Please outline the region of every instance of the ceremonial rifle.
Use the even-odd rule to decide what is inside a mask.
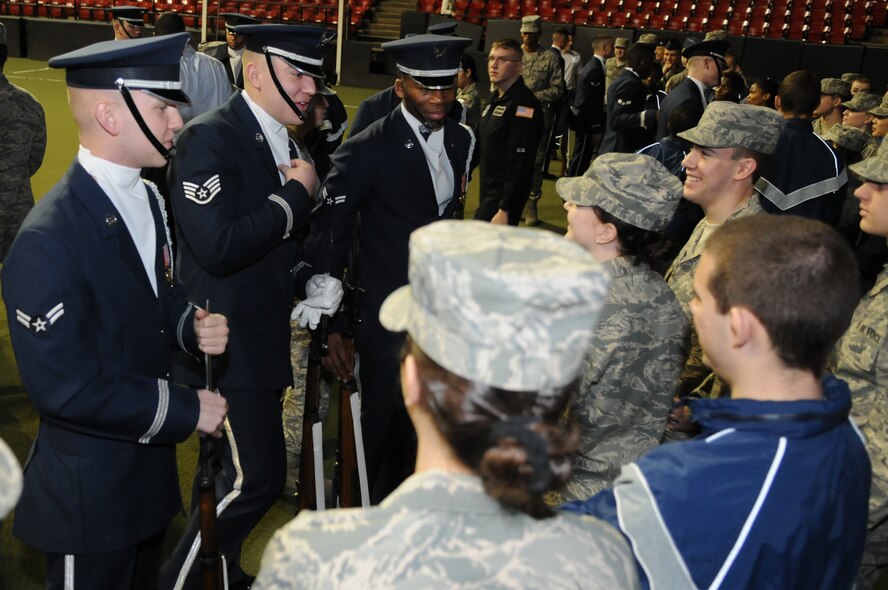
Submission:
[[[209,434],[201,433],[199,437],[200,443],[198,487],[199,491],[199,517],[201,541],[200,550],[201,576],[201,590],[219,590],[223,588],[223,559],[218,550],[218,544],[216,526],[216,510],[215,479],[212,474],[210,457],[212,440]],[[214,391],[215,387],[213,376],[211,355],[204,353],[206,390]],[[208,299],[204,310],[210,314],[210,304]]]
[[[339,384],[339,444],[336,453],[336,466],[334,474],[334,493],[338,507],[369,506],[369,495],[360,418],[360,394],[357,380],[353,374],[348,381]],[[342,334],[346,349],[354,355],[354,339],[357,326],[360,322],[359,311],[359,299],[363,291],[359,286],[359,243],[356,235],[350,252],[348,269],[344,277],[345,294],[341,311],[346,316],[346,327]],[[358,370],[357,361],[354,365],[354,371]]]

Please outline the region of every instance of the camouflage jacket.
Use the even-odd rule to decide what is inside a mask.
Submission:
[[[558,58],[552,51],[540,47],[534,54],[523,50],[522,67],[521,74],[527,87],[532,91],[537,99],[542,103],[559,101],[565,94],[566,90],[561,63]]]
[[[9,82],[4,75],[0,74],[0,158],[0,263],[5,256],[22,222],[34,204],[30,179],[41,166],[46,146],[46,126],[43,108],[33,95]]]
[[[693,278],[697,264],[705,246],[706,240],[717,227],[710,223],[705,218],[698,223],[691,236],[674,261],[665,276],[667,282],[674,292],[688,319],[691,320],[690,303],[693,296]],[[679,382],[679,394],[688,395],[699,386],[709,375],[712,371],[702,363],[702,350],[695,330],[691,328],[690,345],[690,352]],[[728,221],[739,218],[758,214],[763,212],[759,202],[758,193],[754,193],[751,198],[741,205],[728,217]],[[712,391],[727,391],[719,384],[712,384]]]
[[[611,276],[607,299],[601,311],[593,342],[586,360],[581,387],[571,410],[581,428],[581,441],[574,462],[574,474],[562,494],[567,499],[585,499],[600,491],[618,476],[621,468],[658,444],[663,434],[679,375],[685,360],[689,323],[674,295],[663,280],[646,265],[633,266],[629,258],[620,257],[604,264]]]
[[[828,140],[827,136],[828,136],[832,126],[828,127],[824,126],[822,117],[817,117],[819,118],[814,119],[812,123],[813,132],[820,137]]]
[[[888,506],[888,390],[888,297],[888,266],[879,275],[872,289],[862,298],[855,311],[849,328],[837,344],[831,364],[834,374],[848,383],[852,399],[851,415],[862,431],[872,463],[873,477],[870,499],[871,513],[883,513]]]
[[[607,91],[611,84],[623,70],[627,63],[625,60],[619,60],[614,56],[607,59],[604,64],[605,70],[605,96],[607,96]]]
[[[479,477],[432,471],[411,476],[379,506],[366,509],[341,509],[320,513],[304,512],[276,533],[266,549],[254,589],[337,588],[389,589],[440,588],[528,589],[571,588],[639,588],[633,558],[627,544],[614,529],[593,518],[577,519],[564,514],[541,520],[506,510],[484,492]]]

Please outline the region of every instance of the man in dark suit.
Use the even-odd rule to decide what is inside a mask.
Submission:
[[[712,98],[712,89],[719,85],[722,70],[725,66],[725,60],[724,56],[729,47],[728,41],[720,40],[707,40],[695,44],[684,49],[682,56],[687,59],[687,77],[673,89],[667,95],[661,104],[656,137],[658,141],[669,135],[668,122],[671,112],[679,105],[689,102],[697,103],[702,107],[701,114]]]
[[[592,40],[593,57],[583,66],[578,75],[577,93],[571,109],[573,123],[572,127],[576,133],[574,155],[570,163],[568,176],[580,176],[587,170],[603,139],[605,122],[605,74],[604,62],[613,54],[614,38],[610,36],[599,36]]]
[[[24,471],[24,492],[16,514],[13,534],[46,554],[48,588],[70,587],[73,579],[79,588],[156,589],[164,528],[182,508],[174,446],[196,431],[217,434],[225,415],[226,401],[209,390],[184,388],[173,383],[171,353],[176,343],[194,355],[223,353],[228,333],[225,318],[190,306],[177,280],[163,200],[154,186],[139,179],[140,168],[163,166],[182,121],[175,105],[188,102],[179,82],[179,63],[187,34],[159,38],[107,41],[49,60],[50,67],[67,69],[68,95],[82,146],[66,176],[29,213],[3,267],[2,281],[11,337],[23,384],[41,418],[38,435]]]
[[[363,100],[359,105],[349,133],[349,137],[355,136],[376,121],[385,117],[401,104],[401,100],[395,91],[393,85]],[[427,34],[447,36],[455,36],[457,21],[446,21],[430,25],[427,29]],[[447,115],[453,120],[459,123],[466,123],[466,114],[460,101],[455,101]]]
[[[465,38],[431,35],[420,35],[383,44],[383,49],[394,56],[399,72],[394,88],[402,102],[398,108],[343,144],[333,156],[333,167],[321,192],[322,206],[315,215],[306,252],[308,259],[329,264],[332,272],[340,275],[348,263],[348,253],[357,238],[360,252],[360,286],[364,291],[359,308],[360,320],[355,343],[360,357],[361,415],[371,501],[378,504],[412,471],[412,430],[402,403],[398,382],[399,352],[404,336],[386,331],[379,322],[378,312],[384,298],[407,281],[408,237],[413,230],[440,219],[462,217],[474,140],[471,131],[446,117],[455,99],[459,57],[471,41]],[[351,360],[335,327],[328,340],[328,366],[340,379],[350,378],[353,368]]]
[[[226,355],[220,358],[214,369],[218,385],[230,404],[225,440],[217,445],[224,469],[216,486],[221,492],[217,527],[220,550],[228,558],[229,578],[234,585],[249,582],[239,566],[241,544],[282,491],[285,477],[285,448],[282,428],[280,396],[293,379],[290,363],[290,312],[295,292],[294,279],[298,264],[299,244],[295,237],[307,223],[319,181],[312,166],[291,156],[286,125],[302,125],[310,101],[323,83],[322,47],[329,34],[320,27],[288,25],[242,25],[233,32],[246,38],[243,70],[246,90],[233,96],[225,105],[191,121],[177,140],[177,154],[171,165],[171,197],[177,220],[183,283],[192,302],[210,301],[214,309],[228,315],[234,335]],[[196,587],[199,575],[187,557],[199,527],[195,513],[185,535],[161,574],[163,588],[187,577],[186,587]],[[179,378],[186,382],[204,379],[198,367],[184,367]]]
[[[517,41],[508,39],[493,42],[488,59],[488,73],[495,90],[490,100],[485,106],[478,126],[480,159],[480,171],[479,206],[474,218],[501,224],[517,225],[531,189],[532,171],[544,123],[541,105],[532,92],[526,87],[520,74],[522,50]]]
[[[606,131],[598,154],[613,152],[632,153],[650,143],[655,129],[657,111],[653,109],[645,109],[646,90],[643,80],[649,78],[655,67],[653,45],[636,43],[628,48],[625,54],[627,64],[609,88],[607,96],[607,108]]]

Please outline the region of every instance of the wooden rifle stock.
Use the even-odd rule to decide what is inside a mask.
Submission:
[[[358,450],[360,441],[355,426],[360,424],[360,416],[354,416],[352,401],[353,395],[358,393],[358,383],[354,376],[348,381],[340,384],[338,437],[339,443],[336,453],[336,466],[334,478],[334,493],[339,507],[354,507],[364,505],[361,486],[360,466],[363,460],[363,453]],[[358,285],[358,241],[356,237],[350,255],[349,268],[344,278],[345,295],[342,308],[346,318],[346,329],[341,333],[347,348],[354,353],[353,344],[357,326],[360,322],[359,311],[359,298],[363,291]]]
[[[198,506],[201,541],[200,550],[201,578],[201,590],[222,590],[223,570],[223,560],[218,549],[216,526],[216,510],[215,479],[212,472],[210,459],[212,438],[208,434],[200,433],[198,492]],[[213,376],[211,358],[209,354],[204,354],[206,389],[213,392],[215,388]],[[210,310],[210,304],[208,299],[205,309],[209,314]]]
[[[314,433],[315,425],[320,423],[320,388],[322,360],[326,350],[326,319],[324,316],[318,329],[312,332],[306,378],[302,439],[300,457],[299,479],[297,492],[299,503],[299,510],[310,509],[316,510],[324,508],[318,505],[318,487],[323,485],[323,481],[319,482],[315,481],[318,469],[315,458],[315,440]]]

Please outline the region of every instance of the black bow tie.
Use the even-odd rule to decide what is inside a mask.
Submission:
[[[421,135],[423,139],[427,141],[432,132],[432,130],[424,124],[420,124],[419,129],[420,135]]]

